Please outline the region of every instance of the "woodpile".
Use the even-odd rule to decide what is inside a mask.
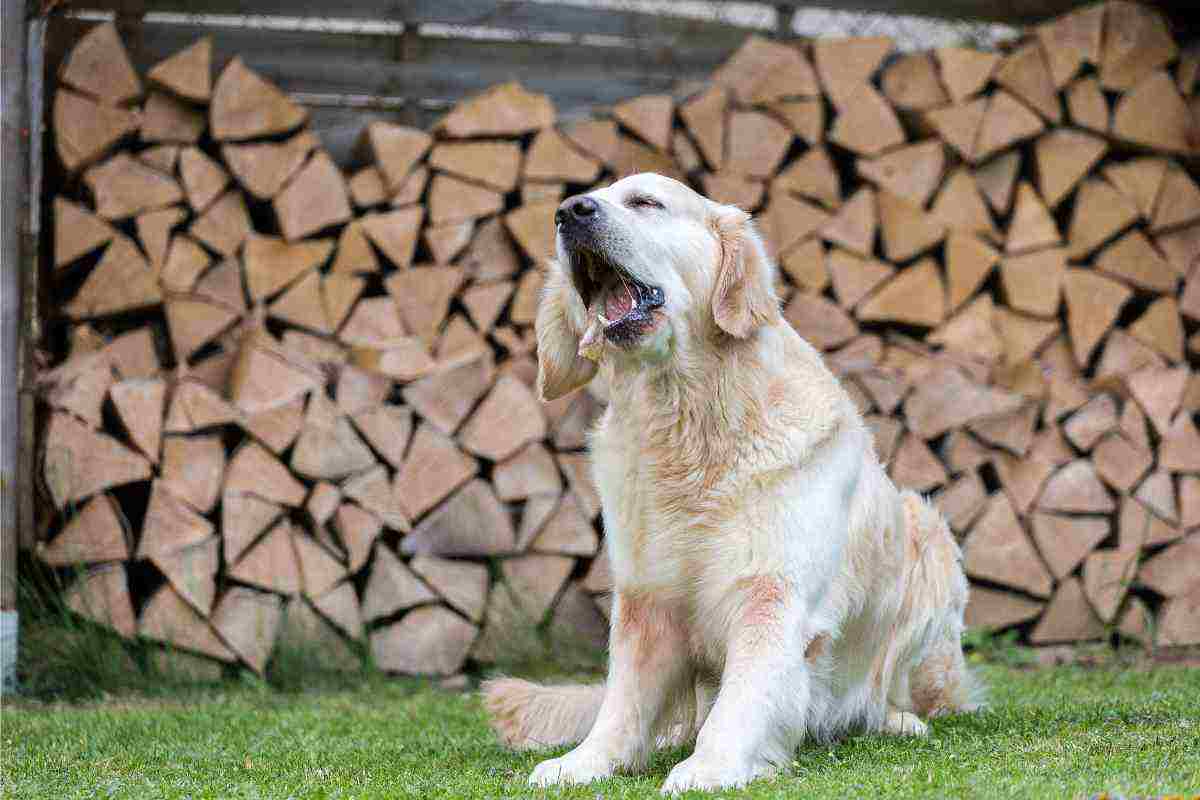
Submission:
[[[1190,368],[1200,364],[1200,52],[1180,49],[1153,10],[1113,1],[1040,25],[1001,53],[952,48],[899,56],[885,38],[806,42],[750,38],[702,87],[629,100],[584,121],[560,122],[549,99],[509,82],[458,104],[429,132],[376,121],[363,130],[357,164],[344,172],[305,128],[308,112],[238,58],[218,66],[205,39],[138,76],[111,24],[93,27],[64,62],[53,104],[53,133],[63,178],[53,209],[51,364],[41,379],[46,420],[40,435],[45,534],[37,555],[54,569],[86,568],[68,589],[70,607],[124,636],[155,640],[206,658],[265,670],[278,642],[313,641],[328,665],[357,665],[360,646],[385,670],[440,675],[499,660],[533,627],[603,646],[609,573],[602,551],[598,496],[588,477],[584,432],[604,406],[599,387],[544,405],[536,398],[534,317],[559,199],[634,171],[659,170],[754,212],[778,263],[786,318],[825,352],[874,429],[879,454],[898,483],[932,494],[961,539],[966,570],[976,584],[968,614],[971,625],[1020,628],[1034,644],[1124,636],[1157,646],[1200,642],[1200,378]]]

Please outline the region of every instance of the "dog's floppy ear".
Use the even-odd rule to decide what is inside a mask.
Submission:
[[[586,311],[581,298],[557,261],[552,261],[549,266],[535,325],[537,335],[539,368],[538,389],[543,400],[552,401],[586,384],[596,375],[597,363],[578,355],[580,340],[586,324]]]
[[[744,339],[761,326],[777,322],[780,318],[779,305],[774,286],[774,266],[750,220],[750,215],[734,206],[717,206],[712,224],[720,240],[721,255],[711,301],[711,308],[715,322],[722,331],[736,338]]]

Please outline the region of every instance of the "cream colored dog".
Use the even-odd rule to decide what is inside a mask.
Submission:
[[[509,746],[532,749],[582,741],[573,751],[537,765],[529,781],[538,785],[584,782],[639,768],[655,746],[695,739],[694,753],[671,771],[661,790],[667,793],[742,785],[787,764],[802,738],[828,739],[853,729],[915,735],[927,731],[922,718],[976,707],[959,643],[967,591],[958,549],[939,513],[913,492],[899,492],[881,468],[860,414],[820,357],[781,317],[774,289],[775,270],[745,211],[709,201],[675,180],[644,173],[564,202],[556,213],[558,258],[551,267],[537,320],[540,393],[549,400],[576,389],[600,373],[611,400],[590,438],[594,481],[599,490],[614,583],[608,680],[603,686],[541,686],[514,679],[491,680],[483,689],[496,731]]]

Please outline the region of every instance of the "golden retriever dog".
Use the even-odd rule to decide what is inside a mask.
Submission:
[[[606,382],[609,404],[590,436],[593,477],[601,498],[614,586],[607,681],[597,686],[542,686],[506,677],[486,683],[483,695],[499,737],[512,748],[530,749],[580,742],[571,752],[538,764],[529,781],[536,785],[583,783],[642,767],[654,747],[695,740],[694,753],[671,770],[662,793],[740,786],[785,766],[804,737],[825,741],[851,730],[923,735],[926,717],[975,708],[976,689],[965,668],[960,641],[968,589],[958,548],[940,514],[916,493],[897,490],[880,465],[861,415],[819,354],[782,319],[775,290],[775,268],[745,211],[708,200],[673,179],[642,173],[562,203],[556,214],[557,248],[537,317],[540,394],[550,401],[596,378]]]

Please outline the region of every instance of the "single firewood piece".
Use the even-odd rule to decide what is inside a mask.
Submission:
[[[1048,479],[1038,501],[1038,505],[1041,510],[1074,513],[1109,513],[1117,507],[1098,478],[1094,465],[1090,460],[1080,459],[1062,467]]]
[[[772,194],[766,209],[756,218],[769,254],[773,256],[786,252],[828,223],[830,217],[827,212],[817,206],[783,193]]]
[[[960,370],[953,368],[940,368],[925,380],[917,384],[914,391],[904,401],[904,413],[911,430],[922,438],[928,440],[954,428],[961,427],[975,420],[1017,411],[1024,401],[1020,396],[1001,390],[971,382]]]
[[[1080,517],[1036,512],[1031,515],[1032,536],[1039,550],[1055,579],[1061,580],[1070,574],[1098,544],[1111,534],[1111,525],[1106,517]]]
[[[1157,232],[1190,224],[1200,218],[1200,189],[1184,169],[1178,166],[1172,166],[1166,171],[1155,206],[1154,214],[1151,220],[1150,231]]]
[[[206,344],[214,339],[236,322],[240,315],[236,312],[209,302],[195,298],[180,297],[166,300],[165,312],[173,350],[177,361],[183,363]]]
[[[373,453],[358,436],[347,418],[340,414],[332,402],[321,392],[313,392],[310,397],[304,425],[293,449],[290,464],[292,471],[301,475],[319,479],[336,480],[372,467],[376,463]]]
[[[1155,631],[1155,646],[1160,647],[1167,647],[1193,645],[1200,642],[1200,605],[1200,588],[1194,587],[1187,592],[1164,603],[1159,614]]]
[[[59,270],[109,242],[117,235],[117,231],[104,220],[94,215],[84,207],[69,201],[57,195],[54,199],[54,267]]]
[[[294,241],[334,225],[348,221],[352,214],[344,177],[325,151],[319,150],[295,176],[273,199],[272,203],[284,237],[290,241]]]
[[[991,247],[973,236],[951,231],[947,238],[944,251],[946,268],[948,300],[948,308],[954,309],[970,298],[986,279],[1000,259],[1000,255]]]
[[[964,620],[967,627],[972,629],[1001,630],[1037,617],[1045,607],[1044,603],[1030,600],[1010,592],[977,587],[972,587],[965,611]]]
[[[130,331],[114,338],[105,348],[113,363],[120,378],[132,378],[153,377],[161,368],[155,347],[153,331],[147,326]]]
[[[1071,259],[1082,259],[1103,243],[1137,220],[1138,211],[1134,203],[1101,178],[1089,178],[1081,184],[1076,196],[1068,238],[1067,254]]]
[[[577,122],[563,129],[564,136],[579,150],[610,166],[616,162],[619,146],[619,134],[616,122],[610,119],[591,119]]]
[[[353,416],[373,409],[383,405],[390,395],[393,387],[391,381],[383,377],[370,374],[347,365],[339,369],[335,395],[339,408],[344,412]]]
[[[847,102],[841,109],[834,120],[828,137],[830,141],[840,145],[860,156],[874,157],[889,149],[905,143],[906,135],[894,110],[884,97],[868,84],[863,84],[854,89]]]
[[[994,75],[996,83],[1008,90],[1027,104],[1048,121],[1056,124],[1061,122],[1061,106],[1053,79],[1041,43],[1034,41],[1019,48],[1004,58]]]
[[[849,37],[837,39],[821,39],[814,43],[813,52],[816,69],[824,92],[839,111],[849,107],[853,102],[853,96],[860,87],[869,83],[873,75],[894,47],[894,42],[889,37]]]
[[[1071,577],[1060,584],[1030,635],[1031,641],[1037,644],[1046,644],[1056,642],[1079,642],[1103,638],[1106,634],[1106,629],[1088,602],[1079,578]]]
[[[1035,147],[1039,190],[1049,208],[1055,208],[1100,160],[1108,148],[1103,140],[1085,133],[1064,129],[1055,129],[1038,138]]]
[[[515,544],[515,534],[508,512],[496,497],[490,485],[479,479],[474,479],[426,517],[400,545],[405,554],[427,554],[447,556],[492,556],[512,552]]]
[[[375,630],[371,635],[371,649],[373,661],[378,667],[386,671],[420,675],[453,675],[460,670],[478,634],[477,628],[443,606],[431,606],[415,610],[396,623]]]
[[[1011,254],[1023,253],[1038,249],[1052,247],[1062,242],[1054,220],[1037,192],[1029,183],[1023,181],[1018,185],[1014,211],[1008,228],[1005,250]]]
[[[452,138],[464,138],[488,136],[514,136],[552,126],[556,116],[553,104],[547,96],[529,92],[516,81],[496,85],[479,94],[461,101],[443,118],[435,125],[435,129]]]
[[[820,295],[797,291],[784,309],[784,318],[802,337],[818,349],[827,350],[840,346],[851,340],[859,334],[858,326],[842,308]]]
[[[158,278],[167,294],[185,294],[190,293],[199,277],[212,263],[207,251],[191,238],[182,234],[178,234],[171,238],[170,246]]]
[[[972,154],[972,160],[976,162],[985,160],[993,154],[1021,141],[1035,136],[1045,129],[1045,125],[1041,118],[1009,93],[1003,90],[997,90],[991,97],[978,129],[978,135]]]
[[[969,575],[1020,589],[1030,594],[1041,597],[1049,596],[1052,588],[1052,579],[1037,552],[1022,528],[1011,503],[1005,494],[996,492],[963,542],[964,569]]]
[[[933,499],[934,504],[945,517],[952,530],[959,533],[967,531],[984,508],[988,498],[985,486],[975,471],[968,471],[934,494]]]
[[[420,336],[431,336],[439,329],[449,310],[450,302],[465,279],[464,270],[455,266],[419,266],[412,269],[395,273],[386,280],[385,285],[397,308],[405,327],[410,333]]]
[[[990,417],[974,421],[967,427],[971,432],[988,444],[1001,448],[1021,457],[1027,456],[1034,439],[1034,427],[1037,421],[1040,409],[1036,403],[1028,403],[1016,411],[1006,415]]]
[[[61,367],[39,379],[42,395],[49,406],[69,412],[85,422],[92,428],[101,428],[103,421],[103,408],[105,399],[114,381],[114,372],[111,360],[101,351],[90,353],[73,354]]]
[[[1110,35],[1106,37],[1099,64],[1101,84],[1108,90],[1123,91],[1132,89],[1151,73],[1163,67],[1177,56],[1178,48],[1163,18],[1154,9],[1132,2],[1111,2],[1106,5],[1105,23]]]
[[[292,539],[304,594],[311,598],[319,597],[331,590],[343,579],[347,576],[347,570],[327,549],[310,537],[294,529]]]
[[[1200,537],[1189,535],[1181,541],[1167,548],[1145,562],[1140,569],[1137,582],[1167,597],[1174,597],[1194,592],[1200,584],[1194,565],[1200,554]]]
[[[1063,279],[1063,291],[1067,308],[1067,318],[1072,348],[1078,365],[1082,368],[1086,366],[1095,348],[1116,320],[1122,307],[1132,296],[1132,291],[1116,281],[1083,269],[1069,269]]]
[[[238,656],[259,675],[263,674],[275,644],[282,620],[282,599],[274,595],[240,587],[233,587],[225,592],[212,614],[212,625]]]
[[[794,160],[771,182],[772,192],[786,191],[817,200],[828,208],[836,208],[842,201],[840,179],[825,147],[817,146],[808,149],[803,156]]]
[[[1021,155],[1015,151],[997,157],[975,169],[974,176],[978,187],[995,213],[999,215],[1007,215],[1011,209],[1018,171],[1021,163]]]
[[[554,214],[558,204],[554,200],[520,207],[504,215],[504,223],[513,238],[529,258],[539,265],[545,260],[554,256],[555,250],[555,228],[553,222]]]
[[[297,280],[282,294],[269,304],[267,311],[270,316],[298,326],[322,333],[331,333],[332,329],[327,316],[321,289],[322,281],[320,273],[313,270]]]
[[[162,485],[175,496],[187,502],[194,508],[204,513],[210,512],[218,500],[225,466],[225,451],[220,436],[216,435],[200,436],[169,436],[164,440],[161,476]]]
[[[88,570],[63,591],[63,603],[75,614],[112,630],[126,638],[132,639],[138,633],[130,596],[125,565],[120,563],[99,566]]]
[[[522,268],[520,258],[501,218],[493,218],[481,224],[478,228],[472,241],[458,262],[476,282],[512,277]]]
[[[68,503],[82,499],[111,487],[150,478],[150,463],[145,457],[128,449],[109,436],[90,430],[87,426],[64,413],[54,413],[46,429],[44,449],[43,477],[56,507],[62,508]]]
[[[941,222],[933,215],[926,212],[919,206],[886,190],[879,190],[877,197],[878,213],[884,252],[890,260],[899,262],[907,260],[941,242],[946,232]]]
[[[187,503],[168,489],[164,480],[153,480],[149,502],[143,523],[137,550],[137,558],[146,558],[156,554],[169,554],[188,546],[204,541],[214,534],[214,526]]]
[[[872,159],[858,159],[856,168],[860,176],[875,183],[879,188],[884,189],[919,206],[923,207],[941,182],[945,161],[944,145],[940,141],[931,139],[893,150]]]
[[[145,211],[175,204],[183,199],[183,192],[174,179],[149,167],[143,163],[122,152],[101,164],[91,167],[84,173],[83,180],[94,196],[97,214],[108,219],[115,220],[135,216]]]
[[[232,258],[252,231],[250,219],[241,192],[231,189],[214,202],[203,215],[194,220],[189,230],[192,236],[228,258]]]
[[[444,142],[435,145],[430,153],[428,162],[431,167],[486,186],[498,192],[508,192],[516,187],[519,173],[522,153],[518,143],[503,141],[468,141],[464,142]]]
[[[543,445],[535,442],[530,444],[508,459],[496,465],[493,475],[493,482],[500,500],[508,501],[521,500],[537,494],[557,494],[561,492],[561,478],[553,458]]]
[[[1145,290],[1163,293],[1174,292],[1179,279],[1178,275],[1172,267],[1155,249],[1146,235],[1135,228],[1103,249],[1096,257],[1094,262],[1095,268]]]
[[[307,494],[306,488],[296,480],[282,463],[258,442],[249,441],[242,444],[233,455],[226,472],[224,488],[226,492],[233,492],[254,494],[269,501],[293,507],[301,507]]]
[[[863,256],[868,256],[873,253],[876,234],[877,220],[875,192],[869,187],[862,187],[851,196],[833,218],[821,230],[821,237],[834,244],[839,244]]]
[[[292,523],[283,518],[240,557],[228,570],[228,576],[241,582],[284,594],[296,593],[302,589],[300,573],[292,543],[293,531]]]
[[[385,196],[391,196],[400,192],[416,166],[433,144],[433,139],[425,130],[377,121],[369,124],[363,133],[360,149],[372,156],[381,179]]]
[[[56,150],[67,172],[74,172],[99,160],[122,139],[138,129],[140,122],[138,115],[130,110],[97,103],[89,98],[60,88],[55,94],[53,112],[53,126]]]
[[[172,230],[188,216],[186,210],[177,206],[164,209],[147,212],[140,215],[135,220],[138,236],[153,268],[161,275],[168,256],[168,252],[172,237]]]
[[[330,521],[340,505],[342,500],[342,493],[336,485],[321,480],[313,488],[305,505],[305,509],[314,522],[319,526],[324,526]]]
[[[290,243],[281,238],[251,233],[246,240],[242,259],[245,268],[247,288],[252,300],[266,299],[277,293],[305,273],[318,267],[327,261],[335,246],[332,239],[322,239]]]
[[[120,508],[109,494],[100,494],[88,501],[76,515],[69,519],[60,532],[48,544],[38,543],[37,555],[40,560],[51,566],[75,566],[86,563],[126,560],[131,557],[128,528],[128,523],[121,512]]]
[[[373,549],[375,541],[382,531],[383,525],[377,516],[352,503],[344,502],[339,506],[335,516],[335,527],[347,553],[348,571],[353,574],[359,572],[366,563]]]
[[[330,273],[355,273],[379,271],[379,262],[368,240],[365,227],[360,220],[356,218],[343,228],[338,241],[335,257],[330,269]],[[415,239],[412,247],[415,249]]]
[[[431,556],[417,556],[410,563],[411,568],[448,602],[475,622],[482,621],[489,585],[488,569],[483,565],[463,561],[443,559]]]
[[[723,168],[725,153],[726,125],[728,91],[720,86],[713,86],[680,106],[679,112],[681,118],[691,133],[707,165],[713,170],[719,170]]]
[[[164,87],[180,97],[196,102],[204,103],[210,99],[212,92],[211,59],[212,47],[212,37],[206,36],[151,67],[147,75],[148,80]]]
[[[1136,205],[1141,215],[1148,221],[1152,218],[1169,163],[1168,159],[1153,157],[1143,157],[1124,162],[1106,165],[1103,169],[1104,176],[1124,195]]]
[[[768,110],[787,124],[797,136],[811,146],[819,144],[824,139],[825,123],[825,109],[822,100],[813,98],[777,103],[770,106]]]
[[[1063,431],[1069,440],[1082,451],[1089,451],[1101,437],[1116,429],[1118,425],[1118,417],[1116,403],[1112,395],[1103,394],[1095,397],[1071,416],[1063,427]]]
[[[402,464],[412,429],[412,409],[394,405],[382,405],[375,408],[358,412],[352,418],[355,426],[375,451],[379,453],[392,467],[399,469]]]
[[[932,110],[926,113],[924,118],[943,141],[957,152],[964,160],[973,161],[980,128],[987,112],[989,101],[985,96],[964,103]]]
[[[1111,114],[1108,104],[1095,77],[1087,76],[1074,82],[1067,88],[1065,97],[1071,122],[1077,126],[1100,133],[1107,133],[1111,126]]]
[[[994,316],[994,305],[990,295],[981,295],[929,335],[926,340],[933,344],[939,344],[949,349],[987,363],[997,363],[1003,354],[1003,343],[997,334]]]
[[[897,59],[884,69],[881,78],[881,86],[884,94],[892,104],[901,109],[916,111],[922,111],[948,104],[952,100],[940,81],[938,66],[930,52],[906,54]]]
[[[728,89],[743,103],[757,105],[786,97],[818,95],[820,90],[812,67],[801,51],[793,45],[775,41],[759,36],[749,36],[734,54],[712,74],[713,82]]]
[[[898,486],[923,493],[928,492],[944,484],[947,479],[945,469],[923,441],[911,434],[906,434],[892,456],[889,469],[889,473]]]
[[[828,274],[832,281],[834,293],[843,309],[852,309],[895,274],[895,269],[886,263],[856,255],[834,247],[829,253],[827,260]]]
[[[856,307],[856,316],[862,321],[879,321],[888,320],[921,326],[934,327],[941,323],[945,316],[945,291],[937,264],[932,259],[926,258],[914,265],[902,270]]]
[[[111,315],[155,305],[162,301],[162,293],[154,270],[145,260],[135,245],[123,235],[114,233],[114,239],[73,298],[63,306],[64,314],[73,319],[85,319]]]
[[[958,47],[943,47],[933,51],[940,67],[940,77],[954,103],[959,103],[983,89],[995,71],[1002,57],[998,54],[980,51],[974,48]]]
[[[246,190],[260,200],[269,200],[274,198],[288,181],[305,162],[311,152],[319,146],[317,138],[307,131],[303,131],[282,142],[268,142],[241,144],[224,144],[221,148],[222,157],[237,180]]]
[[[154,463],[158,463],[162,432],[162,425],[166,394],[166,383],[161,379],[141,379],[133,378],[118,382],[111,387],[110,396],[119,417],[134,445]]]
[[[1059,306],[1063,284],[1067,270],[1065,250],[1056,247],[1016,256],[1007,256],[1001,261],[1000,274],[1008,302],[1014,308],[1036,316],[1049,317],[1056,314]]]
[[[1173,296],[1166,296],[1154,301],[1137,321],[1128,327],[1130,335],[1159,352],[1172,362],[1179,362],[1184,360],[1184,329],[1177,302]]]
[[[148,558],[168,580],[183,599],[204,616],[209,616],[216,593],[216,574],[220,560],[220,536],[213,536],[208,539],[167,552],[151,552]]]
[[[968,167],[962,166],[953,171],[942,187],[930,211],[938,219],[949,229],[972,233],[997,241],[1002,238],[995,226],[972,174]]]
[[[370,575],[363,594],[362,615],[365,620],[369,621],[423,604],[438,602],[438,596],[415,575],[404,563],[399,560],[390,548],[380,542],[374,546],[374,558]]]
[[[407,385],[403,390],[403,399],[410,405],[426,420],[447,435],[453,434],[491,384],[494,376],[494,369],[489,359],[477,359],[458,368],[436,373]]]
[[[322,385],[323,379],[320,373],[283,348],[264,332],[256,332],[246,337],[242,343],[229,378],[229,395],[234,404],[245,414],[256,414],[285,406],[294,399]]]
[[[151,91],[143,107],[140,119],[140,136],[143,141],[189,144],[195,144],[203,134],[206,124],[205,115],[191,106],[163,92]]]
[[[956,474],[976,470],[991,459],[991,453],[976,440],[964,431],[952,431],[943,442],[940,452],[942,459],[952,474]]]
[[[1103,5],[1096,4],[1058,17],[1037,27],[1035,33],[1042,47],[1055,89],[1061,89],[1076,75],[1083,64],[1099,64],[1101,56],[1101,40],[1105,10]]]
[[[356,208],[366,208],[383,204],[388,198],[388,193],[384,182],[383,173],[376,166],[369,166],[356,171],[348,181],[348,188],[351,200]]]
[[[485,334],[492,329],[513,293],[515,285],[512,281],[497,281],[486,283],[476,283],[463,292],[460,299],[477,329]]]
[[[142,86],[115,25],[111,22],[105,22],[90,29],[74,46],[60,69],[58,77],[60,81],[98,99],[107,105],[120,105],[141,96]]]
[[[501,561],[501,571],[508,587],[513,591],[529,618],[536,621],[544,617],[569,575],[575,563],[574,558],[552,555],[527,555]]]
[[[634,133],[644,141],[659,150],[666,151],[670,144],[674,105],[671,96],[666,94],[641,96],[615,105],[612,109],[613,116],[622,125]]]
[[[159,589],[143,609],[137,631],[139,636],[168,643],[175,647],[209,656],[224,661],[234,662],[237,657],[215,632],[213,627],[190,606],[172,585],[166,584]]]
[[[553,128],[546,128],[536,135],[526,155],[522,170],[525,181],[559,181],[571,183],[591,184],[598,176],[602,167],[597,161],[585,155],[576,148],[571,146],[563,134]]]
[[[336,331],[347,318],[366,286],[366,280],[358,276],[350,275],[328,274],[321,279],[320,293],[326,319],[330,331]]]
[[[1105,437],[1095,447],[1092,453],[1092,457],[1099,475],[1106,483],[1118,492],[1129,492],[1150,468],[1153,462],[1153,454],[1147,449],[1135,444],[1119,432]]]
[[[821,293],[830,283],[830,274],[826,267],[826,250],[818,238],[809,238],[780,256],[779,263],[782,272],[801,290],[816,294]]]
[[[725,168],[733,172],[759,178],[768,178],[773,175],[785,156],[794,135],[788,128],[771,116],[759,112],[745,111],[731,114],[728,121],[727,144],[727,155],[723,163]]]
[[[359,218],[358,222],[366,235],[395,266],[402,270],[407,269],[411,264],[425,210],[419,206],[383,213],[372,213]]]
[[[476,461],[459,450],[455,443],[426,423],[422,423],[417,428],[404,465],[398,469],[393,486],[394,495],[412,519],[419,517],[445,499],[448,495],[475,475],[478,469]]]
[[[210,108],[210,130],[213,137],[221,141],[258,138],[289,132],[304,123],[308,115],[307,110],[294,102],[277,87],[246,66],[240,57],[235,56],[220,73],[213,91]]]
[[[238,416],[237,410],[212,389],[194,379],[187,379],[178,381],[173,391],[164,425],[164,433],[189,433],[234,422]]]
[[[1163,470],[1158,470],[1147,476],[1138,487],[1134,495],[1137,500],[1157,517],[1172,526],[1177,526],[1179,522],[1179,512],[1175,494],[1174,484],[1171,475]]]
[[[590,557],[595,554],[599,546],[599,540],[590,520],[582,512],[575,497],[567,494],[561,501],[555,511],[545,523],[530,545],[531,549],[536,552]]]
[[[1188,106],[1171,77],[1166,71],[1158,71],[1123,94],[1117,103],[1113,113],[1112,134],[1116,137],[1156,150],[1184,154],[1194,152],[1198,126]]]
[[[537,399],[525,385],[514,378],[501,377],[461,431],[460,440],[464,448],[478,455],[497,461],[507,458],[528,442],[544,438],[546,434],[546,423]]]
[[[163,144],[153,146],[138,152],[136,157],[148,166],[160,172],[171,174],[175,173],[179,153],[181,149],[180,145]]]
[[[300,396],[279,407],[242,416],[239,423],[249,434],[269,448],[272,452],[279,454],[289,447],[299,434],[303,422],[304,398]]]

